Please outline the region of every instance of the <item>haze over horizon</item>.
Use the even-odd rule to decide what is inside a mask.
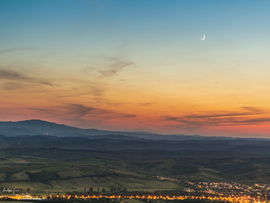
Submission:
[[[0,121],[13,121],[39,119],[81,128],[93,128],[103,130],[126,131],[144,131],[163,134],[197,134],[206,136],[263,137],[270,138],[270,98],[269,89],[270,41],[269,12],[270,2],[266,0],[254,1],[256,0],[223,1],[207,0],[203,1],[175,0],[166,1],[158,0],[120,0],[116,1],[102,0],[57,0],[36,1],[32,0],[1,0],[0,5],[0,24],[1,28],[0,41]]]

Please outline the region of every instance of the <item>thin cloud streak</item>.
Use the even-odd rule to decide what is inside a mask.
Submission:
[[[140,103],[137,105],[146,107],[154,105],[156,103],[151,102],[153,103],[149,102],[145,102],[147,103]]]
[[[95,68],[91,66],[84,69],[85,73],[86,72],[89,70],[94,70],[98,72],[103,77],[108,77],[116,75],[118,72],[129,66],[134,64],[133,62],[121,59],[122,58],[112,57],[105,57],[109,62],[108,66],[107,64],[105,68],[106,69]]]
[[[182,117],[168,116],[163,116],[163,120],[165,121],[172,122],[176,122],[180,123],[180,127],[189,128],[193,128],[193,129],[210,126],[227,126],[248,125],[258,125],[262,123],[269,122],[270,122],[270,118],[266,117],[260,118],[257,117],[267,113],[269,112],[267,111],[262,109],[251,107],[242,107],[241,109],[246,111],[244,112],[227,112],[217,113],[202,115],[195,114],[183,116]]]
[[[112,110],[85,106],[81,104],[65,104],[63,105],[57,106],[49,108],[40,108],[36,107],[32,108],[25,108],[27,109],[31,111],[32,111],[32,115],[38,115],[45,118],[51,118],[64,120],[69,121],[81,122],[83,123],[96,122],[101,123],[106,120],[121,119],[127,119],[136,117],[136,115],[117,112]]]
[[[7,90],[12,90],[21,89],[25,87],[25,85],[21,83],[15,82],[5,82],[7,83],[3,83],[1,86],[2,89]]]
[[[29,78],[24,76],[24,75],[21,74],[14,71],[9,71],[5,70],[1,69],[3,70],[0,69],[0,78],[4,79],[8,79],[21,80],[29,80]]]
[[[92,107],[87,107],[83,105],[79,104],[68,104],[66,107],[66,108],[68,112],[67,114],[69,118],[77,120],[80,119],[86,120],[90,118],[96,118],[101,117],[104,119],[124,118],[133,118],[137,116],[133,114],[130,114],[120,113],[110,110]]]
[[[39,48],[40,47],[28,47],[24,48],[15,48],[2,50],[0,51],[0,55],[2,53],[6,53],[10,52],[19,51],[31,50]]]
[[[22,82],[35,83],[43,85],[53,86],[52,83],[48,82],[38,78],[34,78],[25,76],[25,75],[15,71],[11,70],[0,69],[0,79],[7,80],[21,81]],[[12,89],[12,83],[6,83],[6,87],[10,86],[11,88],[9,89]],[[15,88],[17,84],[13,83],[13,84]]]
[[[48,109],[36,108],[28,108],[26,109],[32,110],[44,112],[48,112],[49,110]]]
[[[103,76],[112,76],[116,74],[116,73],[120,71],[124,68],[133,64],[134,63],[130,62],[121,61],[118,60],[116,61],[112,64],[108,70],[98,70],[99,73]]]

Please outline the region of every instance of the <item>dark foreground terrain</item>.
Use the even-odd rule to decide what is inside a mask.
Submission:
[[[152,159],[186,158],[203,159],[238,158],[265,158],[270,157],[270,139],[264,139],[231,138],[223,137],[205,137],[197,135],[190,136],[184,135],[160,135],[151,133],[102,131],[94,129],[81,129],[39,120],[29,120],[31,121],[9,122],[0,122],[0,142],[1,154],[5,157],[12,156],[19,154],[26,156],[30,156],[46,158],[64,159],[70,157],[74,158],[87,157],[98,157],[125,160]]]
[[[250,139],[209,137],[178,135],[167,136],[154,134],[119,132],[100,131],[92,129],[85,130],[38,120],[19,122],[0,122],[0,174],[0,188],[12,188],[16,187],[34,193],[82,192],[91,188],[95,191],[130,191],[143,190],[147,191],[166,190],[177,190],[182,191],[189,186],[186,182],[238,182],[242,184],[270,183],[270,141],[266,139]]]
[[[243,184],[266,183],[270,183],[270,159],[211,159],[207,160],[187,159],[138,160],[134,161],[103,159],[101,158],[93,158],[57,159],[48,159],[26,156],[16,156],[7,158],[1,158],[0,163],[0,186],[5,188],[9,187],[11,188],[16,187],[24,189],[30,188],[31,192],[38,193],[77,192],[83,192],[87,187],[87,192],[92,186],[94,191],[109,191],[113,190],[122,191],[126,191],[143,190],[147,191],[164,190],[183,190],[186,186],[186,181],[197,182],[238,182]]]

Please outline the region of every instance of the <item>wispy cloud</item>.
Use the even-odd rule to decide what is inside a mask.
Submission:
[[[110,66],[108,70],[98,70],[99,73],[104,76],[112,76],[116,74],[116,73],[120,71],[124,68],[133,64],[132,62],[124,61],[122,61],[118,59],[114,59],[114,61]]]
[[[0,50],[0,54],[3,53],[5,53],[17,51],[21,51],[30,50],[36,49],[39,47],[27,47],[23,48],[16,48],[8,49]]]
[[[147,103],[140,103],[137,105],[142,106],[150,106],[156,103],[151,102],[153,103],[149,102],[145,102]]]
[[[5,82],[7,83],[3,83],[1,86],[2,89],[7,90],[13,90],[20,89],[24,88],[24,84],[17,82]]]
[[[84,82],[78,82],[79,86],[73,88],[73,90],[77,92],[76,95],[70,95],[72,96],[93,95],[97,97],[99,97],[103,95],[105,90],[105,89],[104,85],[100,84],[96,83],[98,84],[91,84],[91,85]],[[81,94],[78,94],[78,92],[81,92]]]
[[[234,112],[226,112],[208,113],[200,112],[184,116],[179,117],[171,116],[165,116],[162,118],[166,121],[171,122],[175,122],[179,123],[180,126],[192,128],[198,128],[206,126],[223,126],[246,125],[257,125],[263,122],[270,122],[270,118],[266,117],[262,115],[268,113],[266,110],[252,107],[241,107],[238,111]]]
[[[98,108],[87,106],[80,104],[63,104],[65,105],[56,106],[48,108],[38,107],[30,108],[26,108],[31,111],[31,115],[37,115],[40,117],[54,119],[59,119],[64,120],[70,122],[88,123],[89,124],[98,123],[102,123],[107,120],[120,119],[127,119],[136,117],[136,115],[132,114],[128,114],[115,111],[106,109]]]
[[[114,100],[105,98],[102,98],[98,97],[100,98],[95,98],[94,101],[95,103],[106,104],[108,106],[117,107],[115,106],[120,106],[125,104],[127,104],[121,101]]]
[[[48,109],[38,108],[28,108],[26,109],[33,110],[43,112],[48,112],[49,110]]]
[[[114,76],[116,74],[120,71],[124,69],[124,68],[134,64],[133,62],[121,59],[122,58],[112,57],[103,57],[106,59],[107,63],[105,66],[106,67],[100,68],[88,67],[84,69],[84,71],[93,70],[94,70],[101,74],[101,76],[106,77]]]
[[[106,111],[102,109],[99,109],[91,107],[87,107],[83,105],[79,104],[69,104],[67,107],[67,108],[69,112],[68,114],[74,118],[77,119],[81,118],[86,115],[90,114],[94,114],[96,115],[106,113]]]
[[[79,104],[69,104],[65,107],[68,111],[68,118],[77,120],[79,119],[96,118],[101,117],[104,119],[123,118],[132,118],[137,116],[133,114],[128,114],[116,112],[111,110],[104,109],[92,107],[87,107],[83,105]]]
[[[22,82],[33,83],[37,84],[44,85],[52,86],[52,83],[42,79],[38,78],[29,77],[17,71],[9,70],[4,69],[0,68],[0,79],[5,80],[12,81],[14,82],[7,82],[2,85],[2,88],[12,90],[10,89],[15,89],[19,88],[23,86]]]
[[[29,80],[29,78],[17,72],[10,70],[6,70],[0,69],[0,78],[4,79],[8,79],[23,80]]]

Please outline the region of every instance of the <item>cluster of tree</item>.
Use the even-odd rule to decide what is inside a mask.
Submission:
[[[110,190],[110,192],[127,192],[127,188],[125,187],[126,188],[121,188],[111,187]]]
[[[61,178],[60,175],[54,172],[49,172],[43,171],[41,172],[34,173],[28,172],[24,172],[29,176],[29,180],[32,182],[40,182],[47,183],[47,182],[52,180],[56,180],[60,178]]]
[[[106,192],[105,188],[101,188],[101,191],[99,187],[98,187],[96,192],[101,192],[99,191],[104,192]],[[88,190],[89,193],[94,192],[94,188],[93,187],[89,187]],[[84,193],[87,193],[87,188],[84,188]]]

